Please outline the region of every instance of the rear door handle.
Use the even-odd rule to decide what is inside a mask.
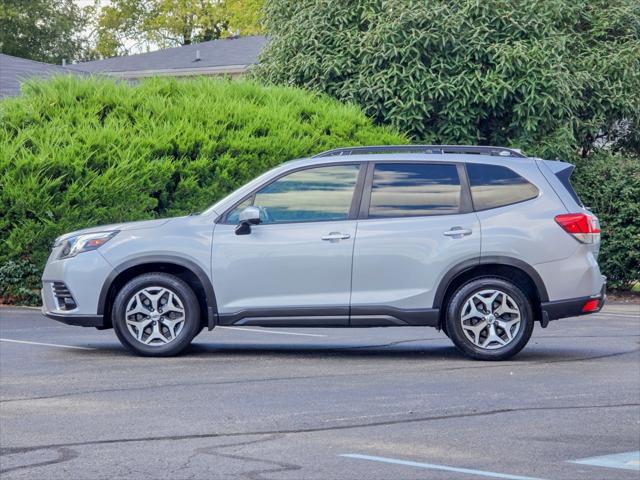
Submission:
[[[349,239],[350,238],[350,234],[337,232],[332,232],[327,235],[320,237],[324,241],[331,241],[333,242],[345,239]]]
[[[448,231],[443,232],[443,235],[452,237],[461,238],[462,236],[471,235],[473,230],[460,227],[453,227]]]

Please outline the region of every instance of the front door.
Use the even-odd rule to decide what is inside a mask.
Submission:
[[[353,199],[360,168],[359,163],[321,166],[293,171],[271,182],[249,197],[227,216],[225,221],[216,225],[214,230],[212,263],[213,281],[221,324],[274,326],[281,325],[311,326],[315,324],[343,326],[348,324],[353,244],[356,232],[356,210]],[[250,234],[236,235],[235,229],[239,212],[251,204],[261,210],[261,224],[252,226]]]
[[[439,313],[433,309],[435,291],[444,274],[455,265],[480,256],[480,228],[477,216],[472,211],[469,198],[463,191],[461,179],[465,174],[464,169],[456,164],[438,163],[390,163],[370,165],[373,170],[367,183],[370,187],[363,193],[362,210],[358,224],[354,255],[351,318],[351,325],[436,325]]]

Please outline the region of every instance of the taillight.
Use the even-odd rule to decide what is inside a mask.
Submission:
[[[583,305],[582,310],[583,313],[587,313],[597,311],[599,307],[599,300],[597,299],[593,299],[589,300]]]
[[[571,213],[569,214],[563,214],[555,216],[555,221],[568,233],[572,235],[574,238],[582,243],[587,243],[591,244],[600,242],[600,230],[598,220],[595,216],[584,213]]]

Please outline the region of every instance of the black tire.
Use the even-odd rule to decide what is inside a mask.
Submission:
[[[202,329],[199,304],[196,295],[186,282],[175,276],[167,273],[155,272],[140,275],[129,281],[117,294],[112,309],[112,321],[115,332],[121,343],[130,351],[140,356],[156,356],[163,357],[177,355],[186,349],[194,338]],[[128,304],[135,294],[146,287],[162,287],[169,290],[176,295],[184,308],[184,323],[181,329],[172,340],[165,344],[159,345],[146,345],[137,339],[127,328],[125,312]]]
[[[446,327],[447,333],[457,348],[468,357],[479,360],[504,360],[512,357],[522,350],[529,340],[533,331],[534,321],[531,303],[529,299],[517,285],[505,279],[496,277],[481,277],[473,280],[460,287],[452,296],[447,306],[446,317]],[[492,349],[484,348],[475,344],[464,332],[461,319],[465,303],[482,290],[495,290],[506,293],[516,304],[520,313],[520,327],[510,341],[503,346],[496,342],[492,342],[497,347]],[[501,327],[496,327],[496,332],[501,332],[502,338],[508,338],[506,333]],[[488,330],[482,330],[486,340]],[[506,316],[502,318],[514,318]],[[480,339],[480,333],[476,339]]]

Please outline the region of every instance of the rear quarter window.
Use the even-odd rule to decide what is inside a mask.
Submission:
[[[539,192],[537,187],[509,168],[497,165],[475,164],[466,164],[474,210],[485,210],[509,205],[536,198]]]
[[[582,207],[584,206],[583,203],[575,191],[570,181],[571,174],[572,174],[575,166],[571,165],[555,174],[556,176],[574,200]]]

